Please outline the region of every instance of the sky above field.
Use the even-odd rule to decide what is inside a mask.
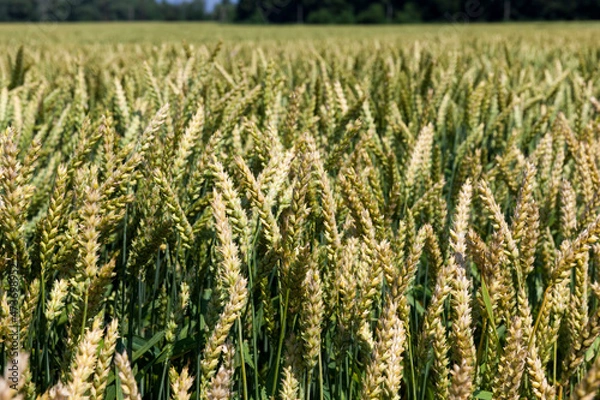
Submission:
[[[205,0],[205,6],[207,11],[210,12],[214,9],[215,5],[217,4],[222,0]],[[179,4],[185,1],[186,0],[168,0],[170,3]],[[233,0],[232,3],[237,3],[237,0]]]
[[[212,11],[214,7],[218,2],[220,0],[206,0],[206,7],[207,11]]]

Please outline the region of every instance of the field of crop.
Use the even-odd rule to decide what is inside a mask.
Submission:
[[[0,25],[0,372],[0,399],[322,399],[594,399],[600,388],[600,104],[600,24],[362,27],[255,27],[181,24],[91,25]]]

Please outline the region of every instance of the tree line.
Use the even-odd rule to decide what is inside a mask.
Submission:
[[[208,13],[204,0],[184,0],[180,2],[147,0],[0,0],[0,21],[98,21],[131,20],[217,20],[222,22],[259,23],[367,24],[436,22],[463,22],[517,20],[581,20],[600,19],[600,0],[381,0],[377,1],[361,0],[240,0],[236,2],[223,0]]]
[[[520,20],[587,20],[600,18],[600,0],[427,0],[410,1],[404,0],[382,0],[378,1],[360,0],[327,0],[323,1],[313,0],[240,0],[236,8],[235,16],[238,21],[257,22],[290,23],[398,23],[433,22],[462,22]]]
[[[204,20],[209,19],[213,16],[205,11],[205,0],[191,0],[176,4],[165,1],[145,0],[0,0],[0,21],[37,21],[60,22],[91,21],[149,20]]]

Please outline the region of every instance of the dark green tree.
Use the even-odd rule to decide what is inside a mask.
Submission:
[[[32,21],[37,19],[36,16],[37,12],[34,0],[0,0],[0,20],[7,21]]]
[[[214,18],[220,22],[231,22],[235,20],[236,12],[236,6],[232,4],[230,0],[223,0],[215,6],[213,14]]]
[[[356,22],[363,24],[380,24],[386,22],[386,14],[385,9],[383,4],[379,3],[373,3],[365,10],[359,13],[356,18]]]

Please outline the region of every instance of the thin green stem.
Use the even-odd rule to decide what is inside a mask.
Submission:
[[[319,400],[324,400],[323,376],[322,355],[321,351],[319,351],[318,355],[318,359],[319,379]]]
[[[248,400],[247,376],[246,375],[245,358],[243,348],[243,344],[244,344],[243,340],[242,325],[240,317],[238,315],[237,322],[238,337],[240,352],[239,350],[241,364],[242,384],[243,399]]]
[[[278,382],[278,378],[282,351],[285,334],[286,327],[287,311],[289,303],[289,290],[287,288],[282,312],[281,327],[278,344],[277,355],[275,361],[274,377],[271,391],[271,395],[275,397]]]

